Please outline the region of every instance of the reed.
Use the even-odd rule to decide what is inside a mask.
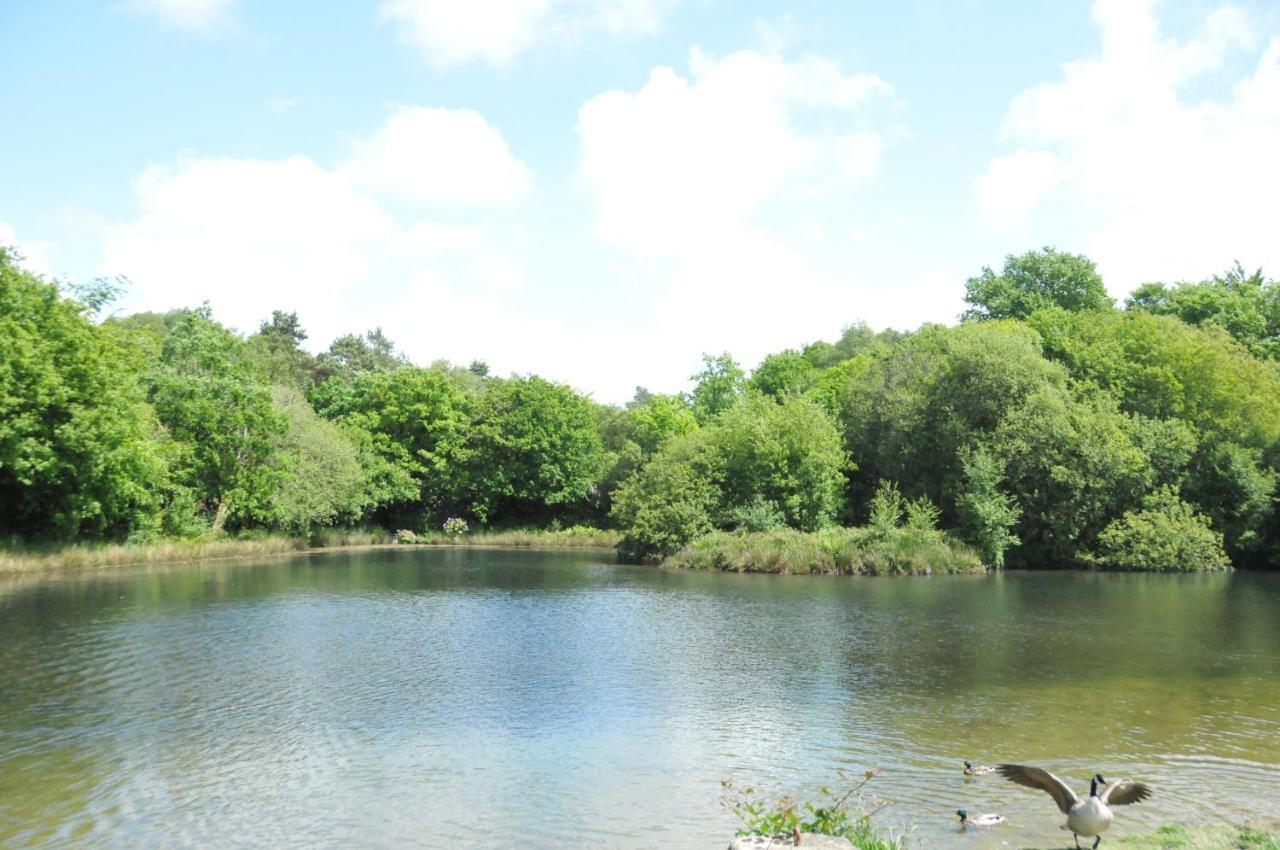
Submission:
[[[794,574],[917,575],[972,573],[984,571],[980,558],[972,548],[941,531],[906,528],[879,530],[864,528],[833,528],[812,532],[781,529],[758,532],[713,532],[696,539],[667,559],[664,565],[673,568]]]

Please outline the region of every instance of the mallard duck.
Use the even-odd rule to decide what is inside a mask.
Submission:
[[[1080,836],[1094,837],[1093,850],[1099,846],[1102,833],[1108,828],[1113,818],[1110,806],[1137,803],[1152,797],[1152,791],[1146,784],[1124,780],[1108,784],[1100,773],[1091,778],[1089,798],[1083,800],[1055,775],[1041,768],[1014,764],[1000,764],[997,769],[1002,776],[1018,784],[1047,792],[1056,802],[1061,812],[1067,816],[1066,829],[1072,832],[1078,849]]]
[[[994,826],[1006,823],[1007,819],[1002,815],[990,813],[986,814],[968,815],[965,809],[959,809],[955,812],[960,819],[961,828],[974,827],[987,827]]]
[[[983,765],[974,765],[965,759],[964,763],[965,767],[963,772],[966,777],[986,776],[994,772],[995,768]]]

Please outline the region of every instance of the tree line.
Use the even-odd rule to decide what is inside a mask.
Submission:
[[[1205,282],[1143,285],[1117,307],[1089,259],[1047,248],[1016,255],[966,281],[966,312],[957,325],[879,332],[854,323],[837,339],[769,355],[749,373],[728,354],[706,357],[687,394],[637,393],[625,406],[602,405],[567,386],[531,375],[493,376],[484,363],[414,365],[378,330],[339,337],[322,354],[308,354],[296,314],[277,310],[254,333],[241,336],[216,321],[208,307],[99,319],[114,293],[104,281],[71,290],[23,269],[14,252],[0,247],[0,539],[18,541],[146,540],[265,530],[305,536],[329,525],[427,529],[458,516],[478,527],[548,527],[577,523],[618,528],[628,559],[661,559],[711,531],[867,525],[875,506],[900,498],[916,518],[972,545],[991,566],[1263,566],[1280,561],[1276,484],[1280,469],[1280,284],[1238,266]]]

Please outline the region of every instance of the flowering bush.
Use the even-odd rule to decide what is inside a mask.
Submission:
[[[467,533],[468,529],[468,525],[466,521],[459,517],[448,517],[442,525],[442,531],[449,536],[455,538],[459,537]]]

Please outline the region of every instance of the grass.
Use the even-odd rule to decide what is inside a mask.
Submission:
[[[1280,834],[1269,830],[1280,829],[1280,823],[1261,828],[1254,826],[1235,827],[1227,825],[1186,827],[1170,824],[1151,833],[1130,836],[1120,839],[1104,841],[1103,846],[1128,850],[1280,850]],[[1044,850],[1058,850],[1058,848],[1044,848]],[[1069,848],[1073,846],[1069,843],[1063,846]]]
[[[273,535],[235,537],[227,536],[187,540],[172,540],[143,543],[109,544],[96,543],[88,544],[11,545],[0,548],[0,574],[19,574],[46,571],[71,571],[225,558],[266,556],[315,549],[375,545],[390,542],[389,535],[383,531],[363,529],[324,529],[307,538]]]
[[[1117,846],[1131,850],[1280,850],[1280,835],[1251,827],[1210,826],[1188,827],[1177,825],[1167,825],[1152,833],[1128,837],[1116,842]]]
[[[939,531],[902,528],[879,532],[866,528],[832,528],[810,533],[787,529],[758,532],[713,532],[693,541],[665,561],[665,566],[690,569],[793,574],[916,575],[971,573],[985,571],[978,554],[968,546]]]
[[[593,548],[610,549],[615,547],[620,537],[619,532],[578,525],[556,530],[522,529],[471,532],[457,536],[451,536],[439,531],[418,534],[412,539],[399,538],[401,542],[434,545],[517,547],[522,548]]]

